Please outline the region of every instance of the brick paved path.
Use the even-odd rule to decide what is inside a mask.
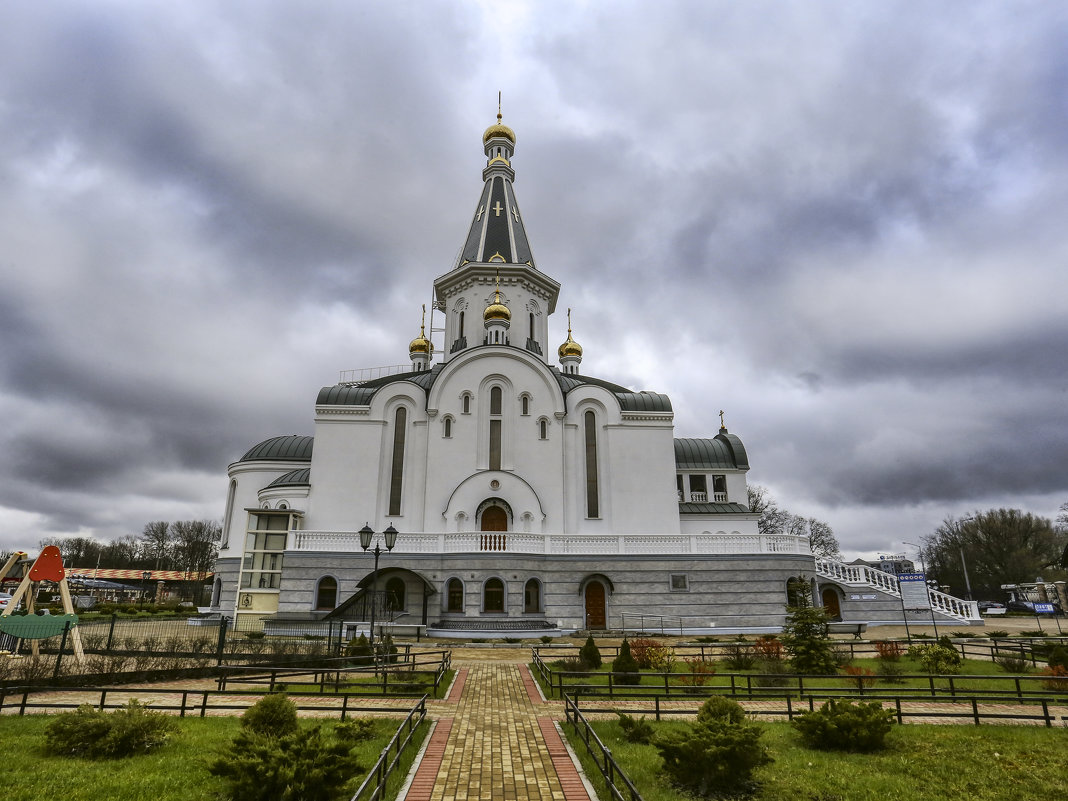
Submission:
[[[460,670],[456,684],[464,682],[455,711],[449,716],[456,689],[447,701],[433,704],[439,723],[407,796],[407,801],[462,801],[466,799],[502,799],[506,801],[529,799],[551,799],[555,801],[587,801],[588,795],[552,721],[560,710],[534,706],[542,701],[531,685],[525,667],[513,664],[482,663],[470,665]]]

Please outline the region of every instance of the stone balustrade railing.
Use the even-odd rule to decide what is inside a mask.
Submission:
[[[805,537],[790,535],[696,534],[541,534],[518,532],[476,532],[421,533],[400,533],[393,553],[464,553],[497,552],[561,555],[732,554],[810,554],[809,539]],[[356,553],[362,550],[357,531],[312,531],[296,530],[289,533],[289,551],[306,552]]]

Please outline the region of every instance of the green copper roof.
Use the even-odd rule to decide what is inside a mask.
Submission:
[[[270,482],[266,487],[301,486],[310,486],[310,468],[300,468],[282,475]]]
[[[270,438],[259,443],[247,451],[239,461],[277,460],[282,461],[311,461],[314,437],[310,436],[287,435]]]
[[[552,371],[565,397],[571,390],[584,385],[591,385],[603,388],[614,394],[622,411],[635,412],[672,412],[671,401],[667,395],[655,392],[641,391],[636,392],[608,381],[581,374],[565,374],[554,367]]]
[[[680,514],[699,514],[703,515],[712,514],[747,514],[751,511],[745,505],[736,503],[680,503],[679,508]]]
[[[674,440],[676,468],[686,470],[721,469],[748,469],[749,465],[747,455],[743,444],[737,436],[722,430],[714,439],[683,438]]]

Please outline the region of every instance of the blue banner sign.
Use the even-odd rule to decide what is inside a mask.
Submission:
[[[1051,614],[1054,613],[1054,605],[1051,603],[1034,603],[1034,611],[1037,613],[1047,613]]]

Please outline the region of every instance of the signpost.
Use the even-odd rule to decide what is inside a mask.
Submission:
[[[898,578],[903,610],[912,611],[930,610],[936,638],[938,634],[937,625],[930,599],[925,573],[919,572],[898,574]]]

